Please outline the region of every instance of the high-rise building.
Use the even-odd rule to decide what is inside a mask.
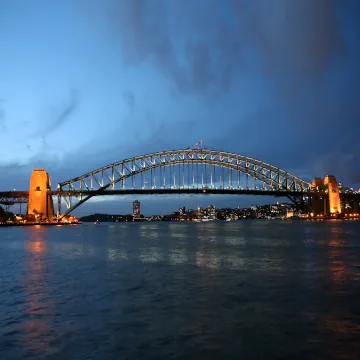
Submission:
[[[140,217],[140,201],[136,200],[133,203],[133,218],[135,219],[139,219]]]
[[[186,210],[185,207],[181,207],[180,209],[179,207],[179,214],[182,216],[186,214]]]

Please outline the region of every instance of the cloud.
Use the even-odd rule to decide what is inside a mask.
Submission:
[[[55,109],[52,107],[50,111],[46,111],[46,119],[40,123],[41,127],[34,133],[28,135],[24,145],[31,155],[27,160],[27,164],[36,164],[43,163],[47,164],[51,161],[55,164],[57,164],[61,155],[53,149],[52,142],[47,138],[50,136],[63,125],[73,116],[79,105],[79,97],[77,89],[70,89],[69,97],[64,104]],[[26,127],[27,123],[23,122]]]
[[[123,100],[125,104],[129,109],[132,114],[135,104],[135,99],[134,94],[130,91],[124,91],[122,95],[123,99]]]
[[[262,55],[261,60],[265,69],[271,72],[281,72],[281,76],[292,76],[294,72],[314,76],[321,76],[334,55],[345,53],[345,44],[340,31],[339,24],[336,17],[336,3],[332,0],[295,0],[291,1],[283,0],[275,0],[270,2],[261,0],[254,0],[247,4],[234,0],[233,4],[237,10],[238,20],[250,41],[255,43]]]
[[[185,93],[201,93],[227,91],[240,71],[259,63],[263,74],[277,78],[286,83],[287,89],[294,88],[294,82],[299,81],[304,76],[313,79],[321,79],[325,69],[336,55],[344,55],[346,49],[335,14],[337,2],[330,0],[275,0],[271,1],[257,0],[252,1],[230,0],[226,2],[218,0],[189,1],[134,0],[122,1],[110,0],[111,12],[110,23],[118,28],[122,40],[124,57],[127,64],[134,65],[144,62],[152,61],[164,75],[170,78],[178,89]]]
[[[44,141],[44,137],[49,134],[53,132],[63,125],[73,115],[77,108],[79,104],[79,98],[77,90],[71,89],[69,98],[65,105],[64,105],[57,111],[53,115],[53,120],[49,122],[42,132],[43,140]]]
[[[340,183],[346,181],[346,185],[360,184],[359,156],[360,152],[360,146],[356,146],[352,147],[346,151],[342,151],[336,152],[332,151],[326,154],[321,155],[314,158],[311,164],[311,168],[314,174],[318,176],[322,177],[326,174],[335,175]]]

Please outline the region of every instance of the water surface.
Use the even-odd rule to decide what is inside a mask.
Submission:
[[[360,359],[360,222],[243,221],[190,224],[182,223],[148,223],[87,225],[60,227],[44,227],[0,228],[0,258],[1,276],[0,299],[0,359],[258,359]]]

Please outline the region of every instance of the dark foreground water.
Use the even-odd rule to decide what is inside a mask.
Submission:
[[[196,224],[172,223],[109,224],[43,228],[0,228],[0,359],[227,359],[360,359],[360,222],[326,222],[326,223],[266,221],[250,222],[223,222]]]

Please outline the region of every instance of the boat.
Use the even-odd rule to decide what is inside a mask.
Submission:
[[[99,220],[97,220],[93,223],[96,224],[100,224]]]
[[[201,221],[204,222],[208,222],[216,220],[215,219],[204,217],[204,219],[203,217]]]

